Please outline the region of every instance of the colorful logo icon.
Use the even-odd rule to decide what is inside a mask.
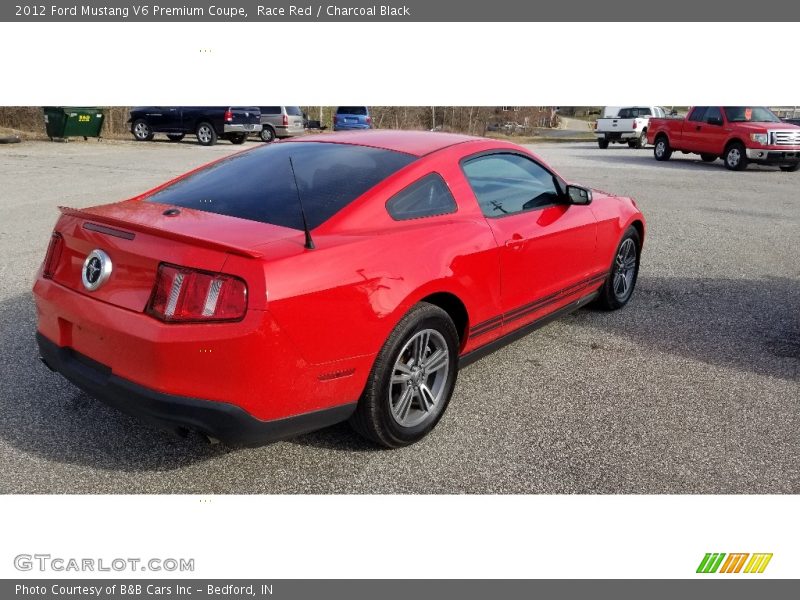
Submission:
[[[728,554],[724,553],[706,553],[696,570],[697,573],[763,573],[773,556],[773,553],[732,553]]]

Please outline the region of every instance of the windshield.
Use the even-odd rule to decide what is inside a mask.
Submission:
[[[724,107],[725,114],[729,122],[781,122],[779,118],[766,107]]]
[[[317,227],[376,184],[415,160],[414,156],[388,150],[333,143],[304,142],[269,144],[213,164],[147,197],[147,201],[188,208],[298,229],[303,228],[297,193],[299,188],[309,227]],[[296,187],[289,161],[291,156],[298,185]]]

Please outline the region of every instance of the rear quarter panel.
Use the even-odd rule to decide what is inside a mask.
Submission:
[[[420,160],[385,181],[316,230],[313,238],[318,249],[299,253],[290,240],[273,246],[267,251],[274,256],[285,252],[286,258],[267,261],[265,271],[268,293],[268,309],[308,361],[318,363],[377,353],[394,327],[415,303],[434,293],[451,293],[464,304],[468,315],[467,327],[500,314],[500,291],[497,246],[491,231],[458,169],[457,159],[442,157],[435,161]],[[458,205],[457,213],[404,221],[393,221],[384,204],[395,193],[433,170],[444,177]],[[461,350],[470,350],[471,342],[467,339]],[[485,335],[481,343],[491,340]]]

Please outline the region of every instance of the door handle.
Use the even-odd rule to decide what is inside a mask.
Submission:
[[[520,249],[523,245],[525,241],[523,237],[519,234],[513,234],[511,239],[507,240],[505,243],[506,247],[510,249]]]

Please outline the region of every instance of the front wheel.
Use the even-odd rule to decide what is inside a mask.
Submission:
[[[397,325],[387,339],[374,364],[358,406],[350,421],[352,426],[359,434],[384,447],[395,448],[411,444],[421,439],[431,431],[443,414],[452,395],[457,376],[459,337],[453,321],[445,311],[434,305],[422,302],[416,305]]]
[[[603,286],[600,291],[597,303],[601,308],[608,310],[616,310],[625,306],[631,298],[638,276],[641,243],[641,239],[638,230],[634,227],[629,227],[623,236],[617,248],[611,270]]]
[[[746,156],[746,151],[744,145],[738,142],[733,142],[728,148],[725,153],[724,160],[726,168],[730,170],[739,171],[744,170],[748,164],[748,160]]]
[[[230,140],[232,144],[236,144],[237,145],[243,144],[247,140],[248,134],[246,133],[242,133],[240,134],[235,134],[230,137]]]
[[[155,137],[152,129],[146,121],[142,119],[138,119],[133,124],[131,131],[137,141],[150,141]]]
[[[661,161],[668,161],[672,154],[672,150],[669,143],[668,139],[663,135],[655,140],[654,152],[654,156],[656,160]]]
[[[781,171],[790,172],[795,172],[799,170],[800,170],[800,163],[794,163],[796,164],[788,165],[781,165],[780,168]]]
[[[635,147],[638,148],[645,148],[647,145],[647,133],[646,131],[642,131],[640,135],[636,140],[635,143]]]
[[[217,143],[217,136],[216,132],[211,124],[204,122],[198,125],[196,129],[196,136],[199,143],[204,146],[211,146]]]

